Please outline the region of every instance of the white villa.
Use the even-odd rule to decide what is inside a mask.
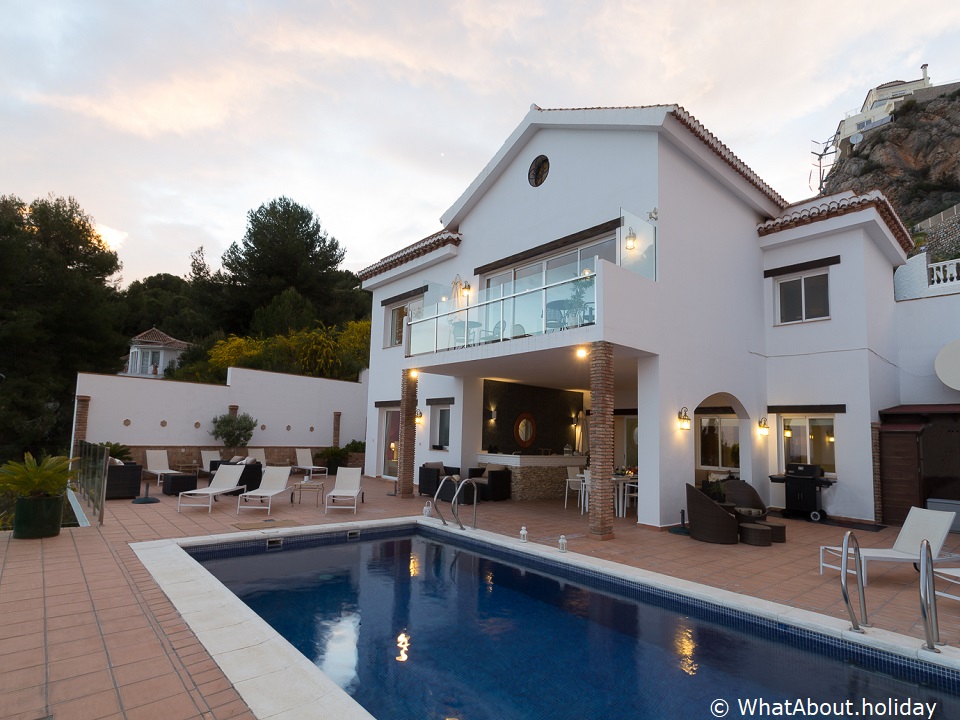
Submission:
[[[444,229],[389,256],[359,273],[364,287],[374,294],[367,420],[366,474],[397,478],[399,495],[415,493],[418,468],[428,461],[462,469],[501,464],[511,470],[513,499],[563,498],[567,466],[590,466],[594,484],[590,507],[590,536],[612,537],[614,468],[636,466],[639,479],[637,522],[658,528],[679,523],[686,483],[701,482],[711,473],[736,473],[773,505],[783,505],[783,487],[769,480],[789,463],[817,463],[836,484],[822,493],[826,512],[846,518],[882,520],[881,411],[893,409],[898,433],[922,434],[929,412],[955,423],[960,416],[960,355],[950,343],[960,338],[960,294],[927,297],[922,280],[898,303],[893,270],[904,265],[913,241],[884,196],[844,194],[790,205],[681,106],[543,110],[535,105],[480,174],[440,219]]]

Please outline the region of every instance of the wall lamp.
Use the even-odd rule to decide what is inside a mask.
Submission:
[[[791,438],[793,433],[792,434],[792,430],[788,427],[785,427],[783,432],[783,436],[786,438]]]
[[[691,421],[688,415],[688,409],[684,405],[678,413],[678,423],[679,429],[684,430],[689,430],[691,427]]]
[[[415,423],[420,425],[423,421],[423,416],[422,411],[418,408],[417,407],[415,414]]]
[[[635,250],[636,246],[637,236],[633,228],[634,227],[628,227],[628,232],[625,239],[625,249],[629,251]]]
[[[488,409],[486,415],[488,420],[495,421],[496,421],[497,417],[497,411],[494,409]]]
[[[461,292],[463,297],[468,297],[471,289],[469,282],[464,282],[462,286],[462,290]]]
[[[769,428],[767,418],[766,416],[760,418],[758,422],[758,431],[761,436],[769,436]]]

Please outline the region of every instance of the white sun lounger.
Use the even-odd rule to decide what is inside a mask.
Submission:
[[[142,472],[157,475],[157,483],[160,485],[163,475],[170,474],[176,474],[179,472],[170,468],[169,467],[168,455],[166,450],[146,450],[146,463],[147,467]]]
[[[309,480],[313,475],[318,474],[326,476],[329,470],[323,466],[318,466],[314,465],[309,449],[301,448],[296,449],[297,464],[293,466],[292,470],[303,470]]]
[[[334,488],[327,493],[325,500],[325,515],[331,506],[331,502],[337,499],[352,499],[352,507],[356,515],[357,509],[357,503],[361,490],[361,468],[346,468],[342,467],[337,470]],[[342,505],[333,505],[334,509],[350,509],[350,505],[344,504]]]
[[[269,516],[271,511],[272,496],[285,492],[288,484],[291,468],[276,466],[265,468],[259,488],[251,491],[242,493],[238,498],[237,514],[243,509],[266,509]],[[243,505],[250,499],[258,499],[258,503],[251,505]],[[266,505],[262,504],[264,499],[268,500]]]
[[[240,486],[239,482],[245,465],[221,465],[216,474],[212,477],[209,487],[181,492],[178,498],[178,513],[182,507],[208,507],[208,513],[212,511],[212,505],[218,495],[237,490],[244,490],[246,486]],[[200,503],[183,503],[184,498],[193,499],[203,498],[207,501]]]
[[[956,514],[952,512],[929,510],[912,506],[892,548],[861,548],[861,557],[863,561],[863,583],[867,585],[867,566],[869,562],[901,562],[914,563],[919,566],[921,541],[925,539],[929,542],[934,564],[959,560],[960,556],[953,553],[940,553]],[[820,574],[825,567],[839,570],[841,566],[828,563],[825,559],[837,558],[838,564],[842,554],[842,547],[820,546]],[[848,572],[856,572],[851,562],[848,566]]]

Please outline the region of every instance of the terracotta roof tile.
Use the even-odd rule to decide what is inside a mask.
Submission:
[[[369,279],[447,245],[459,246],[462,240],[461,233],[446,230],[441,230],[406,247],[382,259],[376,263],[358,272],[358,278],[362,281]]]
[[[174,338],[161,331],[154,327],[138,335],[131,339],[131,345],[153,345],[178,349],[188,349],[192,344]]]
[[[912,250],[914,244],[909,233],[888,200],[877,190],[863,195],[836,199],[825,198],[821,203],[800,209],[758,225],[758,234],[762,237],[784,230],[840,216],[852,212],[857,212],[872,207],[876,208],[881,217],[905,252]]]

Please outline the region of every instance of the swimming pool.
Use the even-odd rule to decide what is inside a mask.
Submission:
[[[348,538],[346,533],[273,539],[193,547],[190,552],[377,718],[463,718],[709,717],[716,699],[730,703],[730,717],[742,717],[738,701],[831,703],[854,700],[863,715],[864,703],[904,702],[937,703],[936,717],[959,717],[958,674],[831,637],[604,573],[590,567],[562,565],[519,548],[493,547],[460,535],[449,545],[449,534],[426,528],[411,536],[409,528],[385,528]]]

